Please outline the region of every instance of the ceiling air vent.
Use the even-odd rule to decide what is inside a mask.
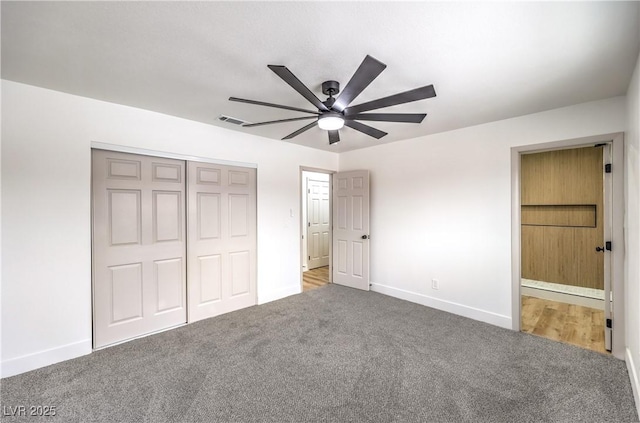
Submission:
[[[228,116],[224,115],[221,115],[217,117],[220,121],[236,125],[240,125],[241,126],[248,123],[242,120]]]

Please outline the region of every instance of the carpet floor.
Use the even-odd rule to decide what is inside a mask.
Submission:
[[[609,356],[526,334],[511,331],[372,292],[366,292],[330,285],[260,306],[256,306],[102,350],[89,355],[2,380],[0,388],[3,421],[116,422],[528,422],[546,421],[575,422],[638,422],[625,363]],[[21,406],[56,406],[56,417],[7,417],[6,412]]]

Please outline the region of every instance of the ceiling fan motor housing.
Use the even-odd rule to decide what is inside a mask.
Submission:
[[[331,81],[326,81],[322,83],[322,93],[326,95],[331,96],[338,94],[340,90],[339,83],[340,82],[329,80]]]

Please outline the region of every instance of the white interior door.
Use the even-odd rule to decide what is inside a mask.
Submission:
[[[329,265],[330,219],[329,186],[329,182],[316,180],[309,178],[307,181],[307,235],[308,270]]]
[[[369,290],[369,170],[359,170],[334,174],[333,181],[333,278],[334,283],[365,290]]]
[[[93,150],[93,220],[92,224],[93,240],[94,348],[104,346],[186,322],[186,307],[184,189],[184,161],[97,150]]]
[[[256,169],[192,162],[188,162],[188,269],[189,291],[189,321],[192,322],[257,304],[256,287]]]
[[[612,196],[613,184],[611,171],[605,171],[603,187],[604,191],[604,205],[603,209],[604,219],[604,238],[605,242],[604,261],[604,296],[605,300],[604,304],[605,334],[605,350],[612,351],[612,316],[613,312],[612,293],[612,262],[611,246],[612,232]],[[603,164],[612,164],[611,144],[608,143],[603,146]]]

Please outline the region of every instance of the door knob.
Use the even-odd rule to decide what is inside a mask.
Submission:
[[[362,235],[361,239],[366,240],[364,239],[369,239],[369,236],[367,235]]]
[[[603,247],[596,247],[596,252],[604,252],[605,250],[605,248]]]

